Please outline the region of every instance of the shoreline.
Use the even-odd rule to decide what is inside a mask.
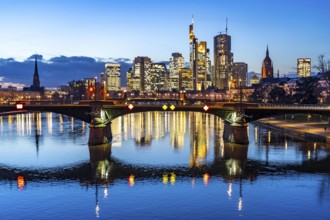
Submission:
[[[306,139],[307,140],[312,140],[330,144],[330,126],[327,122],[323,121],[319,122],[299,122],[284,120],[275,119],[269,118],[264,118],[266,119],[261,119],[252,123],[252,124],[260,126],[271,129],[277,131],[287,133],[287,134]]]

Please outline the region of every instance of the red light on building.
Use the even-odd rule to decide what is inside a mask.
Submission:
[[[89,88],[88,86],[88,90],[91,94],[92,93],[94,92],[94,88],[92,84],[90,84]]]

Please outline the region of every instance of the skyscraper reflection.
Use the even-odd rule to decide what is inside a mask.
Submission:
[[[186,131],[186,112],[173,112],[173,114],[170,120],[170,126],[171,144],[175,149],[182,148],[184,144],[184,138]]]
[[[209,116],[205,114],[197,113],[191,113],[190,117],[189,117],[191,121],[190,126],[190,145],[191,149],[190,162],[190,166],[193,167],[197,167],[200,165],[206,164],[205,163],[209,148],[209,141],[210,137],[208,132],[209,130],[210,123],[209,122]]]
[[[170,143],[173,149],[183,149],[185,142],[185,135],[190,131],[190,149],[191,153],[190,158],[190,165],[193,167],[197,167],[200,165],[205,163],[210,146],[210,140],[211,136],[209,132],[215,123],[215,117],[204,113],[170,112],[147,112],[145,113],[136,113],[123,116],[123,120],[116,120],[122,123],[123,128],[120,136],[126,140],[130,138],[135,139],[136,146],[145,146],[150,145],[153,139],[157,140],[165,137],[168,133],[170,136]],[[216,119],[219,124],[222,120]],[[117,130],[118,134],[121,131]],[[220,133],[218,137],[221,137]],[[112,127],[116,127],[117,125]]]

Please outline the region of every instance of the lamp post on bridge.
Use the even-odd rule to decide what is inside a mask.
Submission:
[[[94,110],[93,108],[94,117],[96,117],[96,110],[97,96],[96,98],[97,94],[97,76],[95,76],[94,79]]]
[[[240,91],[240,103],[242,103],[242,81],[240,77],[239,81]]]

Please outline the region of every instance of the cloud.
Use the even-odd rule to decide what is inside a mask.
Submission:
[[[13,62],[16,60],[12,58],[4,59],[5,58],[0,58],[0,65],[3,64],[10,63],[8,62]]]
[[[72,80],[80,80],[84,78],[88,78],[98,76],[105,70],[105,63],[111,60],[121,64],[121,84],[126,86],[126,72],[132,66],[129,58],[105,59],[83,56],[73,56],[69,57],[65,56],[61,56],[53,57],[47,60],[43,59],[43,55],[36,54],[38,61],[38,69],[41,86],[45,86],[47,88],[63,85]],[[25,60],[21,62],[11,58],[6,59],[0,58],[0,75],[3,83],[15,82],[20,85],[31,85],[33,80],[34,64],[35,55],[32,55]]]
[[[43,60],[43,56],[39,54],[35,54],[33,55],[32,55],[26,59],[29,61],[34,61],[36,57],[38,61]]]

